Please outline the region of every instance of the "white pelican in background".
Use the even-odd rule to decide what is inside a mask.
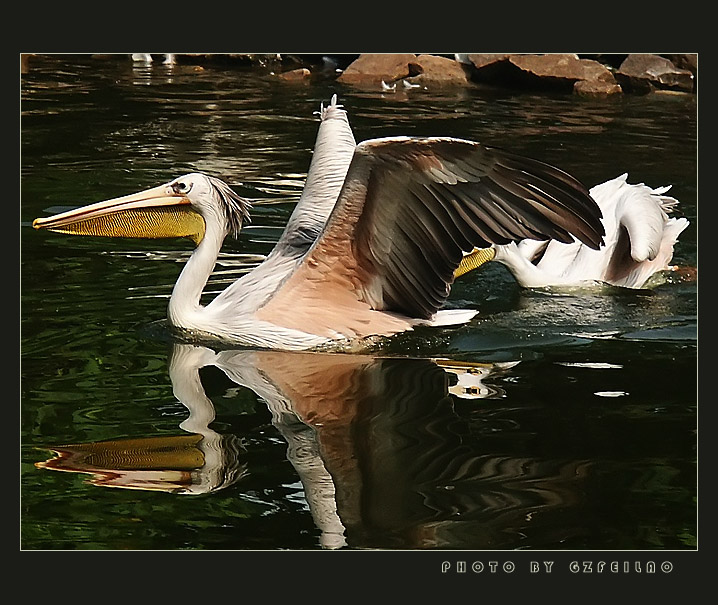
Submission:
[[[688,219],[668,217],[679,201],[665,194],[670,187],[653,189],[643,184],[629,185],[625,174],[590,189],[590,194],[602,210],[606,243],[597,250],[578,242],[566,243],[555,241],[543,242],[530,240],[495,246],[494,260],[507,266],[520,285],[527,288],[562,286],[578,287],[605,284],[630,288],[642,288],[655,273],[679,269],[670,265],[678,236],[689,224]],[[470,268],[471,254],[462,262]],[[486,254],[484,250],[476,254]]]
[[[148,53],[132,53],[131,56],[132,60],[137,63],[149,64],[153,63],[153,59],[152,54]],[[163,54],[162,56],[164,57],[163,62],[165,64],[172,65],[176,62],[174,54]]]
[[[452,325],[467,322],[477,313],[473,310],[441,310],[463,257],[472,250],[529,239],[573,242],[575,237],[594,250],[602,244],[601,212],[582,184],[557,168],[474,142],[451,138],[379,138],[356,144],[345,112],[335,101],[320,110],[321,120],[314,153],[302,194],[279,241],[266,260],[203,306],[199,300],[227,234],[237,235],[251,205],[215,177],[191,173],[149,190],[35,220],[32,226],[67,233],[112,236],[153,237],[188,236],[198,244],[175,284],[168,306],[169,324],[200,338],[212,337],[244,346],[300,350],[400,333],[418,325]]]

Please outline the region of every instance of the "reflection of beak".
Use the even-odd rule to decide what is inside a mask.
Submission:
[[[245,450],[239,439],[233,435],[222,436],[216,434],[208,436],[196,432],[182,435],[132,438],[47,447],[55,455],[48,460],[34,463],[37,468],[75,473],[83,473],[91,475],[90,483],[97,486],[144,490],[157,490],[181,494],[200,494],[222,489],[242,479],[248,473],[246,462],[242,462],[241,455]]]
[[[196,434],[175,436],[127,439],[62,446],[53,446],[49,449],[57,456],[46,461],[35,463],[38,468],[68,472],[87,473],[92,475],[91,483],[103,486],[147,490],[157,490],[171,492],[185,489],[193,483],[193,472],[204,467],[204,456],[199,446],[203,436]]]
[[[153,238],[188,237],[199,243],[204,235],[205,227],[204,220],[201,215],[192,209],[188,197],[176,194],[167,184],[137,193],[96,203],[44,218],[35,219],[32,226],[36,229],[43,229],[70,234],[115,237]]]

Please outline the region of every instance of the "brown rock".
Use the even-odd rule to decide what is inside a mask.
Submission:
[[[568,91],[572,90],[578,94],[613,94],[621,91],[610,70],[599,62],[591,59],[581,59],[573,54],[548,54],[538,55],[516,54],[469,54],[468,57],[474,67],[473,78],[480,81],[501,85],[536,88],[556,88]]]
[[[481,82],[496,84],[510,84],[511,76],[511,72],[515,70],[508,60],[511,54],[469,54],[465,56],[470,64],[469,68],[471,75],[471,79]]]
[[[698,61],[698,54],[671,54],[669,55],[664,55],[678,68],[688,70],[695,76],[697,75]]]
[[[694,76],[690,71],[678,68],[666,58],[650,54],[629,54],[615,73],[622,85],[636,91],[648,91],[657,88],[692,91],[694,86]]]
[[[351,63],[337,79],[339,83],[365,85],[379,85],[382,80],[388,83],[410,76],[409,62],[416,60],[416,54],[361,54],[356,60]]]
[[[622,93],[622,88],[618,83],[599,80],[580,80],[575,83],[573,89],[574,93],[586,96],[604,96],[614,94]]]
[[[29,71],[29,59],[31,55],[29,54],[24,53],[20,55],[21,61],[21,74],[27,74]]]
[[[291,82],[306,81],[311,75],[310,69],[305,68],[296,69],[281,73],[278,76],[280,79]]]
[[[415,75],[409,79],[411,83],[429,86],[466,85],[469,81],[466,70],[458,61],[449,58],[433,55],[421,54],[414,60],[410,61],[408,65],[410,73]]]
[[[509,54],[469,54],[468,58],[475,68],[480,69],[505,61],[512,55]]]
[[[576,55],[568,54],[547,54],[545,55],[513,55],[509,59],[513,65],[526,72],[537,77],[568,81],[572,83],[582,80],[614,82],[614,77],[606,67],[596,61],[588,59],[579,59]]]

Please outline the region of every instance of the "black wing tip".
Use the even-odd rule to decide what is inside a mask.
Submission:
[[[554,238],[569,243],[578,240],[592,249],[598,249],[604,244],[605,228],[602,221],[603,213],[598,205],[591,195],[589,188],[577,178],[552,164],[527,156],[520,155],[498,147],[485,148],[494,155],[497,162],[505,163],[509,168],[524,171],[528,174],[549,184],[560,197],[556,200],[561,202],[572,216],[580,222],[573,228],[564,227],[569,239]]]

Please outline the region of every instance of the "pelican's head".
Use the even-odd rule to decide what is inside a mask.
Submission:
[[[236,237],[244,221],[248,220],[249,201],[237,195],[228,185],[216,178],[198,173],[191,173],[175,179],[165,184],[133,194],[92,204],[48,217],[34,219],[33,228],[72,234],[118,237],[162,238],[173,237],[190,237],[197,245],[204,237],[207,221],[217,221]]]

